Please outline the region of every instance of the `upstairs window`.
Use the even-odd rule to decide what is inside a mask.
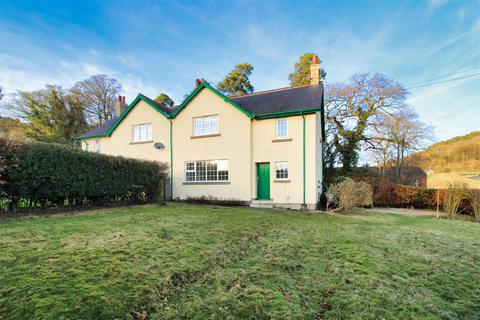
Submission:
[[[286,119],[277,119],[276,122],[276,137],[277,139],[281,139],[288,138],[288,120]]]
[[[218,119],[218,115],[211,115],[213,116],[209,116],[197,117],[193,119],[193,135],[196,136],[209,135],[214,134],[218,134],[219,132]]]
[[[288,179],[288,162],[276,162],[276,179],[279,180],[284,180]]]
[[[152,125],[151,123],[148,123],[144,124],[132,125],[132,142],[140,142],[151,141],[153,140],[152,133]]]

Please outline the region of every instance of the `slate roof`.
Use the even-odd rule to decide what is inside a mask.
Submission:
[[[311,109],[318,109],[322,108],[323,84],[316,84],[314,85],[308,85],[284,88],[253,93],[248,95],[228,97],[228,99],[232,101],[241,108],[247,111],[255,117],[262,118],[262,115],[293,112],[297,111],[300,112],[306,110],[315,111]],[[83,134],[80,138],[81,139],[107,135],[107,131],[115,125],[117,119],[114,118]],[[142,99],[154,107],[156,107],[168,116],[175,117],[174,111],[179,107],[181,108],[183,104],[181,106],[165,107],[140,93],[136,99]]]
[[[81,136],[81,138],[86,138],[100,136],[104,136],[107,132],[112,126],[116,120],[116,118],[114,118],[109,120],[92,129]]]
[[[117,119],[118,118],[113,118],[94,128],[84,134],[79,138],[83,138],[81,139],[99,136],[105,136],[109,130],[114,124]],[[142,94],[139,94],[142,98],[143,99],[156,106],[167,114],[170,115],[175,109],[176,106],[170,107],[165,107],[162,105],[147,97]]]
[[[285,88],[254,93],[242,96],[230,97],[228,98],[244,109],[255,115],[269,114],[273,113],[284,112],[308,109],[317,108],[321,108],[323,87],[321,84],[309,85]]]

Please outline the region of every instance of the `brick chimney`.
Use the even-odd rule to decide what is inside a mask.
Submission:
[[[310,66],[310,84],[314,85],[315,84],[319,84],[321,80],[320,77],[320,65],[317,54],[312,57],[312,62]]]
[[[118,96],[117,101],[115,105],[115,114],[117,118],[121,115],[126,108],[127,104],[126,106],[125,96]]]

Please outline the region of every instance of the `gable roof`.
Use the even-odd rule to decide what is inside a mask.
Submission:
[[[246,115],[250,118],[254,118],[254,114],[243,108],[218,91],[218,90],[211,86],[208,82],[204,81],[202,81],[188,97],[183,101],[181,105],[176,108],[171,115],[172,118],[175,118],[188,104],[202,89],[206,88],[213,92],[214,93],[226,102],[233,106]]]
[[[140,100],[143,101],[152,107],[167,119],[172,119],[176,117],[202,89],[207,88],[226,102],[240,111],[252,119],[261,119],[313,113],[323,110],[323,84],[318,84],[284,88],[259,92],[240,96],[231,97],[227,97],[214,88],[208,82],[204,81],[197,86],[179,106],[170,108],[162,105],[147,97],[139,93],[135,99],[118,118],[112,119],[82,135],[79,139],[83,139],[106,136],[110,136],[115,129]]]
[[[260,118],[275,117],[285,115],[302,114],[320,111],[322,106],[323,89],[323,85],[319,84],[291,87],[254,93],[246,95],[232,97],[228,98],[236,103],[236,104],[254,114],[256,118]]]
[[[108,131],[112,126],[115,122],[117,120],[114,118],[109,120],[108,120],[87,132],[82,135],[77,139],[83,139],[99,137],[104,137]]]
[[[111,119],[96,127],[87,132],[77,139],[83,139],[99,137],[103,137],[110,136],[119,124],[136,105],[139,101],[143,101],[152,107],[166,118],[170,118],[170,116],[174,109],[172,106],[172,108],[166,107],[143,95],[144,94],[139,93],[132,103],[129,104],[129,105],[120,116],[121,117]]]

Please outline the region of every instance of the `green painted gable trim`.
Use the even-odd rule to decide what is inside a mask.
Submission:
[[[105,136],[111,136],[111,135],[116,128],[127,115],[136,105],[139,101],[142,101],[146,103],[153,108],[158,112],[164,116],[164,117],[168,119],[171,117],[167,113],[162,110],[156,105],[152,103],[150,99],[139,93],[135,99],[127,108],[117,119],[110,129],[106,132]]]
[[[241,107],[207,83],[208,82],[203,81],[182,103],[179,107],[175,109],[175,111],[171,114],[171,118],[175,118],[188,104],[203,88],[207,88],[218,96],[223,100],[237,109],[246,115],[250,118],[254,118],[256,116],[255,115],[246,110]]]
[[[81,136],[76,138],[76,140],[85,140],[99,138],[103,138],[108,136],[104,135],[96,135],[94,136],[86,136],[88,137]]]

